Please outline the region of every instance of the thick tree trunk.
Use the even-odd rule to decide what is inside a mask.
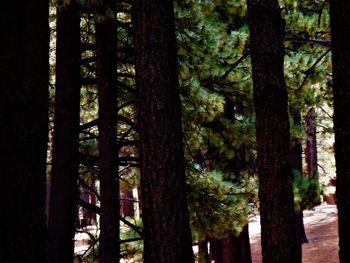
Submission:
[[[119,212],[120,208],[119,199],[118,157],[116,121],[117,117],[117,96],[116,77],[117,69],[116,52],[117,44],[116,40],[117,34],[116,22],[115,18],[111,18],[106,15],[105,20],[101,23],[96,25],[97,68],[97,75],[99,80],[98,89],[99,115],[99,121],[98,125],[99,135],[99,168],[100,190],[101,213],[100,218],[100,231],[99,262],[104,263],[114,263],[119,262],[120,253],[119,232]],[[112,5],[109,7],[114,10]]]
[[[179,92],[177,61],[177,52],[174,22],[173,0],[138,0],[137,5],[136,16],[136,63],[137,83],[140,94],[139,106],[140,122],[140,146],[139,151],[141,163],[142,213],[144,228],[144,263],[176,263],[180,262],[189,263],[194,262],[187,204],[185,181],[185,168]]]
[[[76,224],[77,210],[78,188],[77,184],[79,164],[79,146],[78,141],[79,137],[80,83],[80,63],[81,59],[80,50],[80,22],[79,7],[73,2],[68,5],[63,5],[63,1],[59,1],[57,12],[57,29],[56,74],[55,112],[53,141],[53,153],[51,183],[49,217],[48,225],[49,231],[49,262],[52,263],[72,262],[74,255],[74,237]]]
[[[339,245],[340,249],[339,254],[341,263],[350,262],[350,201],[349,197],[350,181],[350,116],[347,110],[350,104],[350,35],[348,31],[350,24],[350,2],[345,0],[340,0],[336,1],[330,1],[331,28],[332,40],[333,86],[334,110],[335,153],[337,176],[336,190],[339,224]]]
[[[0,244],[0,263],[34,262],[47,262],[47,240],[45,220],[45,190],[48,120],[48,86],[49,66],[48,61],[49,45],[48,10],[48,1],[23,1],[19,3],[15,1],[3,2],[0,11],[0,33],[2,37],[0,44],[0,84],[2,93],[0,97],[0,140],[2,148],[2,154],[0,159],[1,173],[1,198],[3,205],[1,214],[3,225]]]
[[[277,0],[268,0],[264,1],[254,0],[248,0],[248,18],[250,30],[251,51],[254,91],[254,100],[256,115],[256,129],[258,160],[259,190],[261,225],[261,235],[263,263],[291,262],[296,263],[301,262],[301,245],[297,238],[292,185],[292,171],[290,161],[290,140],[289,121],[287,109],[287,93],[284,78],[283,67],[284,53],[280,7]]]
[[[308,177],[313,179],[318,180],[318,171],[317,150],[317,142],[316,131],[315,116],[316,118],[315,109],[311,108],[307,114],[305,118],[306,126],[306,133],[307,137],[305,153],[305,157],[307,165],[307,173]]]

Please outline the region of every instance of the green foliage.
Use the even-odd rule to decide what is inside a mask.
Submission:
[[[223,180],[223,174],[218,171],[206,172],[199,170],[193,170],[193,172],[187,176],[189,191],[188,201],[189,203],[190,219],[194,237],[195,240],[203,240],[207,236],[215,238],[219,238],[231,233],[238,235],[242,229],[248,222],[248,215],[252,208],[250,204],[256,196],[256,182],[253,178],[248,178],[240,184],[234,184]]]
[[[130,228],[125,226],[124,225],[121,229],[120,237],[122,242],[121,245],[121,254],[123,259],[128,260],[132,260],[132,262],[143,262],[142,258],[143,248],[143,242],[140,238],[139,234]],[[137,220],[134,219],[129,217],[124,218],[136,226],[142,229],[142,221],[141,219]]]
[[[301,175],[299,171],[295,170],[293,172],[293,184],[294,198],[295,208],[296,210],[311,209],[316,205],[320,204],[320,196],[321,194],[320,185],[317,179],[313,178],[308,178]]]

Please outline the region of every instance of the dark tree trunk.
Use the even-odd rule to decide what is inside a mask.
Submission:
[[[72,262],[74,255],[74,237],[76,224],[78,191],[77,181],[78,177],[79,155],[79,131],[80,89],[80,63],[81,59],[80,50],[80,21],[79,8],[74,1],[68,5],[63,5],[63,1],[59,1],[57,12],[57,29],[56,74],[55,113],[54,122],[53,145],[53,153],[51,183],[49,217],[48,225],[49,231],[49,262],[52,263]]]
[[[297,238],[292,185],[292,171],[290,161],[290,140],[289,121],[287,109],[287,93],[284,78],[283,68],[284,54],[281,14],[280,8],[277,0],[260,1],[256,0],[248,0],[248,18],[250,30],[250,42],[254,89],[254,102],[256,114],[256,128],[258,163],[261,228],[262,254],[264,263],[301,262],[301,245]]]
[[[208,248],[208,240],[202,240],[204,241],[199,241],[198,246],[198,262],[201,263],[210,263],[210,260]]]
[[[82,211],[83,217],[81,221],[80,222],[80,226],[83,227],[87,226],[88,225],[92,225],[96,224],[96,214],[92,211],[84,207],[82,207]],[[83,186],[82,189],[82,193],[80,194],[80,198],[86,203],[94,205],[96,205],[96,195],[89,190],[88,188]],[[93,191],[96,191],[95,187],[93,187]]]
[[[302,144],[299,138],[291,138],[291,161],[292,169],[298,172],[302,175]],[[299,110],[299,109],[294,106],[290,106],[290,114],[293,121],[293,125],[298,127],[298,128],[302,125],[302,121],[301,114]]]
[[[252,263],[251,256],[249,237],[248,226],[247,224],[243,229],[239,236],[235,236],[232,234],[222,240],[222,263]]]
[[[349,196],[350,182],[350,115],[347,110],[350,104],[350,36],[348,30],[350,26],[350,2],[345,0],[340,0],[336,1],[330,1],[331,30],[332,38],[332,53],[333,75],[334,116],[335,148],[336,167],[337,173],[336,192],[339,223],[339,245],[340,249],[339,254],[341,263],[350,262],[350,200]]]
[[[292,138],[291,145],[291,161],[292,167],[294,174],[295,172],[294,177],[301,176],[303,176],[302,161],[302,144],[299,138]],[[295,212],[296,221],[298,238],[302,244],[304,243],[308,243],[308,240],[306,236],[303,219],[303,211],[304,207],[299,207]],[[294,106],[290,106],[290,113],[293,120],[293,125],[295,126],[299,126],[299,128],[302,124],[301,114],[298,108]]]
[[[48,20],[48,1],[23,1],[19,3],[15,1],[3,2],[0,11],[0,33],[2,37],[0,44],[0,85],[2,93],[0,97],[0,120],[1,126],[0,133],[2,153],[0,160],[1,172],[1,198],[3,205],[1,214],[3,225],[0,244],[0,263],[34,262],[47,262],[47,237],[45,221],[45,191],[48,120],[49,35]]]
[[[117,118],[117,90],[116,83],[117,63],[116,59],[117,37],[116,19],[108,17],[104,13],[106,19],[101,23],[96,24],[97,69],[97,75],[99,80],[98,89],[99,115],[99,121],[98,125],[99,135],[99,168],[100,190],[101,213],[100,218],[100,231],[99,262],[104,263],[112,263],[119,262],[120,247],[119,238],[119,209],[120,211],[119,196],[118,158],[116,120]],[[109,5],[110,9],[114,10],[113,6]]]
[[[212,261],[213,259],[215,263],[222,263],[223,261],[223,254],[222,250],[223,246],[223,239],[210,239],[210,257]]]
[[[141,163],[142,213],[144,228],[144,263],[176,263],[180,262],[189,263],[194,262],[187,204],[185,181],[185,168],[179,91],[177,61],[177,51],[175,33],[173,0],[138,0],[137,4],[136,17],[136,46],[137,56],[136,63],[137,83],[140,94],[139,104],[140,136],[140,146],[139,151]]]
[[[316,130],[315,117],[316,117],[314,108],[311,108],[307,114],[305,118],[306,126],[306,133],[307,137],[305,153],[305,157],[307,165],[307,176],[312,179],[318,180],[318,171],[317,150],[317,143]]]
[[[123,216],[127,216],[132,217],[135,215],[134,206],[133,190],[132,189],[130,186],[124,186],[122,190],[121,191],[121,212]]]

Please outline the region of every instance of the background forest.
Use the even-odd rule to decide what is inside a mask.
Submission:
[[[249,219],[257,214],[261,216],[263,263],[301,262],[301,244],[307,241],[303,225],[303,210],[310,209],[326,201],[335,203],[335,162],[337,166],[337,202],[339,213],[340,262],[350,262],[350,239],[349,204],[346,193],[350,186],[348,137],[350,121],[345,111],[349,105],[350,73],[349,35],[348,31],[350,4],[345,1],[307,0],[247,0],[190,0],[186,1],[152,0],[119,1],[105,0],[67,0],[45,1],[23,1],[20,5],[7,1],[0,11],[0,26],[3,39],[0,44],[0,86],[3,92],[0,101],[2,159],[1,171],[4,226],[0,252],[0,263],[27,262],[139,262],[154,263],[158,262],[245,263],[251,262],[248,226]]]

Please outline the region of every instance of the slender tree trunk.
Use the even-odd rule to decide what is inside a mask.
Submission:
[[[316,131],[315,116],[316,118],[315,109],[311,108],[307,114],[305,118],[306,124],[306,133],[307,137],[305,153],[305,157],[307,165],[307,174],[309,178],[313,179],[318,180],[318,171],[317,150],[317,142]]]
[[[1,172],[1,198],[3,205],[1,214],[3,227],[1,231],[0,252],[0,263],[34,262],[47,262],[47,240],[45,220],[45,192],[46,162],[48,127],[48,86],[49,66],[48,62],[49,44],[48,11],[48,1],[23,1],[19,3],[15,1],[3,2],[0,11],[0,33],[2,37],[0,44],[0,84],[1,88],[0,105],[0,118],[1,126],[0,133],[2,153],[0,160]]]
[[[97,69],[97,75],[99,80],[98,89],[99,115],[99,121],[98,125],[99,135],[99,168],[100,190],[101,213],[100,218],[100,231],[99,262],[104,263],[114,263],[119,262],[120,247],[119,238],[119,189],[118,166],[117,132],[116,128],[117,110],[117,90],[116,83],[117,63],[116,59],[117,37],[116,17],[109,17],[104,13],[106,19],[101,23],[96,24]],[[111,9],[114,10],[113,5],[108,2]]]
[[[254,91],[254,102],[256,114],[256,130],[258,159],[259,189],[261,224],[261,235],[263,263],[272,263],[290,262],[297,263],[301,262],[301,248],[296,231],[292,183],[292,171],[290,161],[290,140],[289,121],[287,109],[287,93],[284,78],[283,68],[284,54],[281,17],[281,11],[277,0],[268,0],[264,1],[254,0],[248,0],[248,18],[250,30],[251,51]]]
[[[122,191],[121,189],[121,212],[123,216],[127,216],[132,217],[135,215],[134,206],[133,190],[130,186],[125,186],[124,186]]]
[[[202,240],[204,241],[199,241],[198,246],[198,254],[199,254],[198,258],[198,262],[201,263],[210,263],[210,260],[208,248],[208,240]]]
[[[291,145],[291,161],[292,167],[294,174],[295,172],[294,177],[299,176],[303,176],[302,161],[302,146],[301,142],[299,138],[292,138]],[[296,221],[298,237],[301,243],[308,243],[304,226],[303,215],[303,207],[299,207],[295,212]],[[290,113],[293,120],[293,122],[294,126],[298,126],[300,127],[302,125],[301,120],[302,122],[300,110],[294,106],[290,106]]]
[[[335,148],[336,167],[337,173],[336,191],[339,225],[339,255],[341,263],[350,262],[350,201],[349,197],[350,181],[350,116],[347,110],[350,104],[350,35],[348,31],[350,24],[350,2],[345,0],[338,0],[334,1],[330,1],[331,29],[332,39],[332,53],[333,75],[334,116]]]
[[[137,83],[140,94],[139,106],[140,122],[140,144],[139,151],[141,163],[142,213],[144,228],[144,263],[150,263],[190,263],[194,262],[187,204],[185,181],[185,168],[179,91],[177,61],[177,51],[175,33],[173,0],[138,0],[137,5],[136,16],[136,63]]]
[[[49,229],[49,262],[53,263],[72,262],[74,257],[74,237],[76,224],[78,191],[77,181],[78,177],[79,155],[79,146],[78,141],[79,137],[80,83],[80,63],[81,59],[80,48],[80,17],[78,5],[73,1],[69,4],[63,6],[63,1],[59,1],[57,11],[57,38],[56,61],[56,82],[55,105],[54,130],[53,137],[53,153],[51,183],[49,217],[48,227]]]

